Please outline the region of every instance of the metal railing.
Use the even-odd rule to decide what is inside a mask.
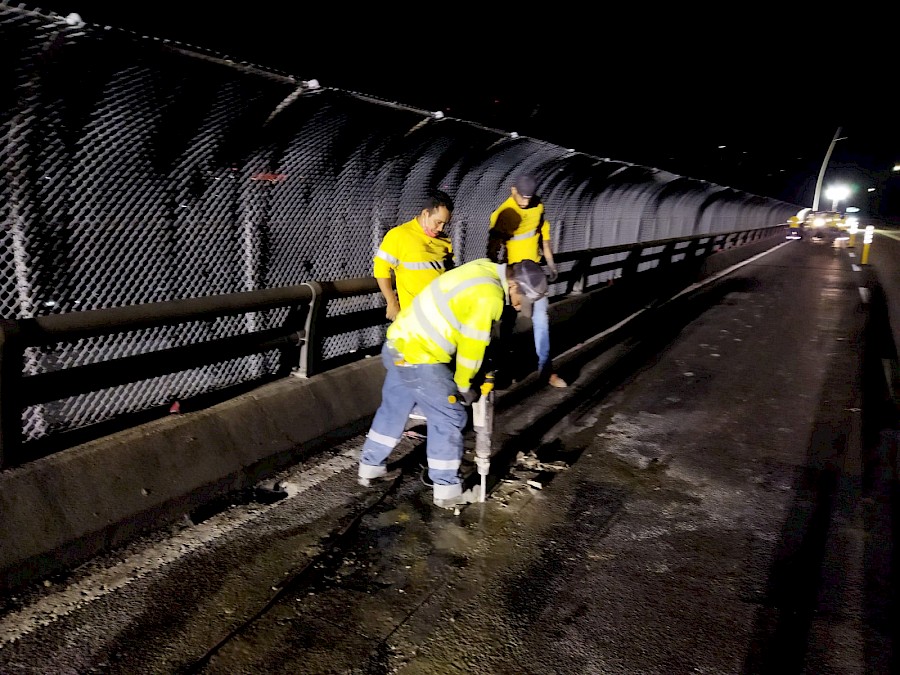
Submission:
[[[0,319],[0,468],[18,465],[36,457],[27,452],[22,431],[23,411],[30,406],[211,364],[274,350],[281,354],[280,374],[308,377],[364,356],[366,351],[323,360],[321,345],[325,338],[386,323],[383,308],[365,309],[329,317],[325,311],[330,301],[379,293],[378,285],[372,276],[327,282],[311,282],[293,286],[14,320]],[[671,282],[671,270],[684,285],[694,280],[703,262],[716,251],[735,248],[784,231],[784,224],[773,227],[564,252],[555,256],[561,273],[551,290],[551,299],[601,290],[614,279],[621,294],[623,284],[633,283],[647,269],[656,273],[643,275],[659,282],[661,272]],[[287,308],[287,319],[273,328],[26,376],[22,366],[28,349],[159,326],[165,326]],[[635,302],[644,294],[634,293]],[[672,291],[670,282],[664,290]]]

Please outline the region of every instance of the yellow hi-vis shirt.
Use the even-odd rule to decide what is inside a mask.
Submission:
[[[550,242],[550,224],[544,217],[544,205],[540,203],[533,207],[524,209],[520,208],[511,195],[490,215],[489,229],[497,233],[506,242],[507,256],[507,263],[514,263],[526,260],[540,262],[541,254],[539,243],[540,238]]]
[[[401,309],[409,306],[413,298],[432,281],[444,272],[448,266],[452,266],[452,244],[448,237],[442,233],[436,237],[429,237],[415,218],[389,230],[385,235],[374,257],[373,274],[375,278],[390,278],[392,269],[395,275],[398,298]]]
[[[449,363],[455,354],[456,362],[454,380],[461,392],[469,389],[473,378],[481,368],[486,349],[490,343],[492,327],[501,317],[508,294],[505,264],[498,264],[482,257],[443,273],[417,295],[409,307],[402,309],[387,331],[386,337],[409,364]]]

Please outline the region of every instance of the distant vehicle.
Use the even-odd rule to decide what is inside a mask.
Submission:
[[[835,243],[844,241],[849,238],[847,222],[841,213],[836,211],[811,211],[806,214],[804,228],[809,238],[814,242],[822,242],[834,245]]]

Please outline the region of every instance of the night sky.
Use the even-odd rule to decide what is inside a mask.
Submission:
[[[729,19],[728,25],[714,25],[715,17],[664,16],[642,4],[635,15],[593,17],[579,9],[540,9],[532,15],[512,4],[486,15],[483,5],[435,4],[412,10],[389,5],[314,5],[297,2],[236,6],[202,1],[114,2],[56,0],[26,5],[63,14],[76,11],[85,22],[122,28],[191,45],[328,86],[356,91],[547,141],[597,156],[653,167],[810,207],[816,180],[826,152],[839,127],[844,140],[836,142],[824,183],[846,182],[855,189],[848,202],[870,216],[900,222],[900,172],[890,171],[900,160],[900,126],[890,108],[893,97],[888,58],[880,58],[876,39],[868,34],[868,42],[823,40],[807,16],[791,27],[783,19]],[[823,196],[819,207],[831,206]]]

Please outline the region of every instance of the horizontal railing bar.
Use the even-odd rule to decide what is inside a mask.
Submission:
[[[22,405],[32,405],[58,400],[72,396],[204,366],[285,347],[297,347],[302,337],[295,333],[285,334],[285,328],[275,328],[252,333],[124,357],[118,359],[23,377],[19,394]]]
[[[324,319],[321,334],[324,337],[330,337],[362,328],[366,328],[371,327],[380,323],[389,323],[385,316],[385,308],[379,307],[371,309],[362,310],[348,314],[328,317]]]
[[[307,284],[269,289],[112,308],[89,310],[42,316],[19,320],[23,339],[28,346],[39,346],[62,341],[181,323],[211,319],[229,315],[272,309],[310,301],[313,291]]]
[[[631,251],[637,248],[652,248],[675,243],[708,239],[712,240],[725,239],[730,236],[743,234],[760,232],[768,230],[783,229],[783,225],[757,228],[750,230],[742,230],[720,233],[708,233],[700,235],[690,235],[646,242],[640,242],[588,249],[577,251],[567,251],[554,254],[554,259],[557,263],[565,261],[578,260],[589,256],[594,257]]]

